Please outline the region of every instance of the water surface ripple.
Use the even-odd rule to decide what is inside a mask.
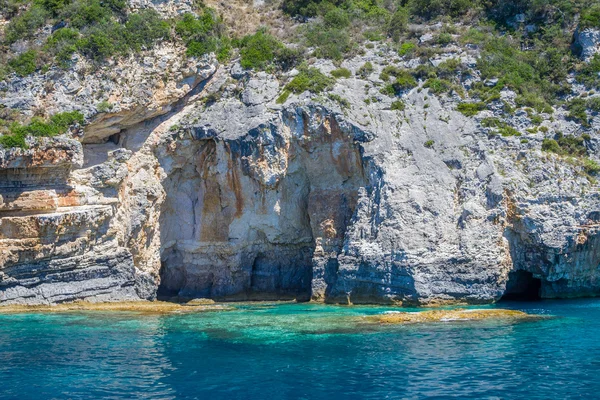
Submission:
[[[391,310],[383,307],[344,307],[307,304],[239,305],[232,311],[174,315],[146,315],[110,312],[0,315],[0,399],[106,398],[183,399],[488,399],[560,399],[600,397],[600,300],[573,300],[524,303],[506,303],[501,306],[539,314],[551,314],[559,318],[523,322],[491,321],[466,323],[458,322],[401,326],[376,326],[360,323],[360,317]]]

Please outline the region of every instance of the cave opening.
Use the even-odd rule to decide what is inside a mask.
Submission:
[[[518,270],[510,272],[505,291],[500,301],[533,301],[541,299],[540,293],[542,282],[540,279],[534,277],[532,273],[524,270]]]

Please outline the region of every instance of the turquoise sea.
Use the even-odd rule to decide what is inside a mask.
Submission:
[[[97,399],[101,398],[180,399],[533,399],[600,399],[600,300],[570,300],[500,304],[504,307],[557,317],[527,322],[451,322],[404,326],[363,325],[357,317],[391,310],[383,307],[349,307],[308,304],[269,304],[265,303],[233,305],[234,310],[191,314],[149,315],[120,312],[87,312],[48,314],[0,314],[0,399]]]

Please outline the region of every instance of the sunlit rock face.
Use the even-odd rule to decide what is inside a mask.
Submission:
[[[31,143],[29,150],[0,149],[0,303],[47,304],[76,300],[115,301],[163,298],[180,300],[204,297],[222,300],[292,299],[342,303],[440,304],[458,302],[487,303],[533,286],[541,297],[595,296],[600,292],[598,281],[600,201],[597,182],[583,173],[581,167],[540,150],[543,136],[529,138],[493,136],[476,120],[455,112],[457,99],[438,97],[419,89],[404,94],[406,111],[392,110],[392,99],[372,87],[370,79],[354,77],[337,81],[328,98],[308,94],[292,95],[284,105],[276,104],[282,88],[276,76],[239,70],[239,66],[219,66],[212,59],[190,61],[193,71],[165,84],[182,90],[169,91],[155,107],[142,103],[98,115],[92,112],[84,131]],[[354,74],[367,58],[382,70],[385,58],[370,54],[344,63]],[[589,141],[589,157],[598,160],[597,139]],[[557,116],[557,129],[567,132],[574,126]],[[318,62],[314,65],[327,73],[330,64]],[[379,99],[366,105],[365,95]],[[335,96],[348,102],[341,106]]]

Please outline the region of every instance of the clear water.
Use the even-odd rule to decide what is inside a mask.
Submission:
[[[236,310],[182,315],[142,315],[127,313],[84,312],[80,313],[0,315],[0,399],[100,398],[188,399],[424,399],[470,398],[535,399],[600,398],[600,300],[527,302],[501,305],[530,312],[555,315],[559,318],[525,322],[457,322],[407,326],[370,326],[359,323],[356,317],[387,311],[382,307],[341,307],[306,304],[252,305],[236,306]]]

